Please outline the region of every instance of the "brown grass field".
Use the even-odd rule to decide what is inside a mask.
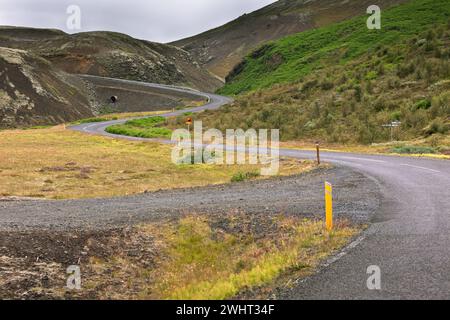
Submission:
[[[165,189],[191,187],[228,183],[234,175],[240,172],[256,172],[260,167],[253,165],[226,166],[208,165],[176,165],[171,162],[171,146],[154,143],[125,141],[102,137],[93,136],[67,130],[62,125],[50,128],[27,130],[10,130],[0,131],[0,197],[14,196],[53,199],[112,197]],[[282,159],[280,175],[287,175],[305,172],[314,168],[314,163],[305,161]]]

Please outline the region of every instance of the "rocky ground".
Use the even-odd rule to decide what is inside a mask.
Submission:
[[[163,245],[151,230],[157,230],[174,223],[187,214],[203,215],[209,219],[213,229],[232,234],[250,233],[254,239],[277,237],[273,222],[279,214],[302,218],[321,218],[323,210],[323,180],[334,181],[336,188],[336,211],[339,219],[348,220],[360,225],[369,222],[379,203],[378,186],[364,175],[342,168],[318,170],[305,175],[233,184],[227,188],[220,186],[193,189],[166,191],[120,199],[127,204],[127,209],[116,204],[119,199],[76,201],[6,201],[0,202],[0,284],[1,288],[0,299],[51,299],[68,298],[111,299],[131,296],[139,298],[140,290],[154,280],[149,276],[144,282],[134,281],[130,282],[133,274],[142,268],[151,269],[153,264],[162,259]],[[82,291],[70,291],[65,288],[67,277],[66,268],[71,265],[80,265],[85,280]],[[106,258],[110,262],[113,256],[114,262],[98,266],[96,262]],[[137,226],[143,224],[150,226],[144,234]],[[242,297],[262,294],[257,291],[243,293]],[[362,189],[367,196],[361,197]]]

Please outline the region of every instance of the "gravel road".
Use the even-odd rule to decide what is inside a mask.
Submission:
[[[236,211],[258,214],[264,213],[273,214],[281,213],[311,217],[322,217],[324,212],[323,185],[325,179],[336,184],[336,211],[339,217],[346,218],[359,223],[368,222],[379,205],[379,191],[376,183],[362,174],[342,167],[330,169],[319,169],[311,173],[283,178],[278,178],[198,188],[171,190],[119,198],[60,201],[24,201],[0,202],[0,230],[74,230],[107,229],[189,213],[226,213]]]

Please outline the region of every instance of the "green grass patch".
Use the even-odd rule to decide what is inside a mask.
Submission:
[[[261,173],[257,172],[238,172],[231,178],[231,182],[241,182],[259,177]]]
[[[125,125],[115,125],[107,128],[106,130],[108,133],[135,137],[146,138],[170,138],[172,134],[172,131],[166,128],[158,128],[160,127],[152,128],[140,128],[132,127]]]
[[[148,118],[136,119],[128,121],[124,124],[114,125],[107,128],[106,129],[107,132],[113,134],[144,138],[171,138],[172,132],[170,129],[160,126],[165,123],[166,119],[162,117],[157,116]]]
[[[83,119],[79,121],[78,121],[75,123],[82,124],[92,123],[105,122],[111,120],[111,119],[100,117],[96,118],[93,118]]]
[[[160,124],[162,124],[167,120],[163,117],[158,116],[154,117],[146,118],[131,120],[126,122],[125,125],[136,127],[144,128],[153,127]]]
[[[414,105],[414,109],[416,110],[421,109],[428,110],[432,105],[431,101],[428,99],[424,99],[419,101]]]
[[[401,154],[434,154],[438,151],[436,149],[431,147],[413,146],[400,146],[402,147],[397,147],[392,149],[391,152]]]

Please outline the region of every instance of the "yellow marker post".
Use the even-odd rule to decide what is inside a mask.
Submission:
[[[332,196],[333,189],[332,185],[326,181],[325,186],[325,194],[326,214],[326,226],[327,230],[331,231],[333,228],[333,194]]]

